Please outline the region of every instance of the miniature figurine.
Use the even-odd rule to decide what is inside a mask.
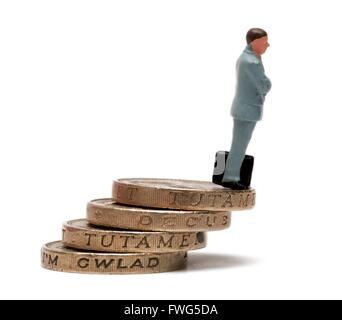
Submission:
[[[245,156],[245,153],[257,121],[261,120],[263,111],[263,106],[266,94],[271,90],[271,83],[265,74],[261,56],[269,46],[267,33],[263,29],[257,28],[253,28],[248,31],[246,36],[247,46],[239,58],[236,65],[237,78],[236,93],[232,105],[231,112],[234,122],[233,135],[231,147],[226,164],[222,182],[222,186],[236,190],[242,190],[249,188],[240,182],[240,169]]]

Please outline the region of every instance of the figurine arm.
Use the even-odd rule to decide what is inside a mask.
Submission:
[[[265,74],[262,65],[259,63],[251,62],[246,66],[246,70],[249,77],[256,87],[259,93],[263,96],[264,96],[270,91],[271,87],[271,81],[267,78]]]

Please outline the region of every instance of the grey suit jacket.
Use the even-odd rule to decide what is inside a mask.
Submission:
[[[263,106],[266,94],[271,90],[271,81],[266,77],[263,65],[261,60],[252,50],[250,45],[248,45],[239,58],[236,65],[237,80],[236,91],[231,110],[231,115],[236,119],[250,121],[258,121],[262,119],[263,110]]]

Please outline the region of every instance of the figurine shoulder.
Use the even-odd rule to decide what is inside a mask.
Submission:
[[[247,73],[260,74],[264,72],[264,69],[261,60],[256,57],[255,55],[245,53],[240,56],[240,57],[237,64],[237,69],[239,73]]]
[[[261,65],[261,61],[255,55],[246,53],[244,53],[240,56],[239,60],[240,64],[247,65]]]

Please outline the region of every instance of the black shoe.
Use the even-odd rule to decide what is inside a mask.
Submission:
[[[233,190],[246,190],[250,188],[236,181],[230,181],[228,182],[222,181],[221,184],[223,187],[232,189]]]

